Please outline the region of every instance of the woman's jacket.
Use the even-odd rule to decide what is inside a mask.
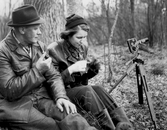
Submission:
[[[76,62],[80,60],[84,60],[87,59],[87,54],[88,50],[87,46],[83,45],[82,44],[82,48],[79,53],[79,51],[78,51],[66,41],[62,41],[51,43],[48,47],[48,52],[49,54],[52,58],[53,63],[56,69],[57,68],[59,70],[62,76],[64,83],[66,87],[66,88],[70,88],[83,85],[87,85],[88,84],[88,80],[93,77],[98,73],[100,66],[99,68],[99,63],[96,62],[96,60],[94,60],[87,65],[87,73],[85,73],[77,72],[70,75],[69,70],[68,72],[68,67],[75,63]],[[81,59],[79,55],[82,55],[82,57]]]

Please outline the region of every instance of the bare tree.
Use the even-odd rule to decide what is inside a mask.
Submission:
[[[135,32],[136,34],[135,29],[135,0],[130,0],[131,16],[132,26],[132,34],[133,36],[131,37],[136,37],[136,36]]]
[[[113,73],[114,75],[113,71],[114,63],[113,65],[114,61],[114,57],[111,58],[111,51],[113,51],[113,53],[117,50],[113,48],[113,42],[112,44],[113,40],[113,37],[117,22],[119,14],[119,10],[119,5],[116,4],[116,7],[117,5],[118,7],[117,6],[116,9],[116,14],[115,19],[110,31],[109,30],[110,34],[108,40],[108,65],[109,71],[108,76],[109,74],[107,81],[108,79],[108,81],[111,85],[111,81],[115,79],[113,79]],[[112,62],[111,60],[112,58]],[[108,6],[109,8],[109,5]]]
[[[66,11],[66,16],[68,16],[75,13],[76,14],[81,15],[79,16],[83,16],[83,10],[84,8],[83,7],[82,0],[66,0],[66,6],[67,10],[66,8],[67,13]]]
[[[24,4],[30,4],[34,5],[37,9],[40,15],[44,18],[45,22],[43,26],[42,27],[42,31],[43,33],[41,38],[46,44],[50,44],[50,43],[55,41],[59,39],[59,35],[60,33],[64,28],[65,20],[63,10],[63,6],[60,0],[24,0]]]
[[[13,9],[22,4],[22,3],[18,1],[20,0],[17,0],[17,2],[13,4],[12,5],[12,0],[10,0],[6,3],[5,4],[4,8],[3,8],[5,12],[4,13],[1,17],[0,15],[0,40],[1,40],[6,36],[10,29],[7,25],[7,24],[11,19],[11,14]]]

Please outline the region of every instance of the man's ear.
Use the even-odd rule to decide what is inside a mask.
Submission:
[[[27,28],[23,27],[19,27],[19,29],[18,27],[19,31],[21,34],[25,34],[25,29]]]

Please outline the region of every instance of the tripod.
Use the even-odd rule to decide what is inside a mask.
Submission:
[[[147,85],[145,73],[143,66],[144,62],[141,58],[138,57],[138,55],[132,60],[133,62],[132,66],[130,66],[126,73],[120,78],[117,82],[109,91],[110,94],[122,80],[129,74],[131,70],[135,68],[136,70],[136,74],[137,82],[138,90],[139,104],[143,104],[143,88],[146,96],[147,103],[149,108],[149,110],[151,117],[154,127],[155,130],[157,129],[156,117],[155,114],[152,102],[150,92],[149,94],[149,89]]]

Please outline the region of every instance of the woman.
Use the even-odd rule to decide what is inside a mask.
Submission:
[[[101,128],[105,130],[112,130],[119,129],[132,130],[132,127],[125,113],[122,108],[117,106],[117,105],[111,96],[105,90],[102,86],[92,86],[88,85],[88,80],[93,77],[98,73],[100,66],[96,59],[87,60],[87,54],[88,48],[87,39],[89,27],[86,21],[81,17],[75,14],[74,14],[66,18],[65,31],[61,33],[62,40],[58,42],[51,43],[48,47],[49,54],[52,58],[53,63],[56,68],[60,71],[66,88],[67,94],[71,100],[75,103],[80,110],[83,110],[93,115],[96,119]]]

